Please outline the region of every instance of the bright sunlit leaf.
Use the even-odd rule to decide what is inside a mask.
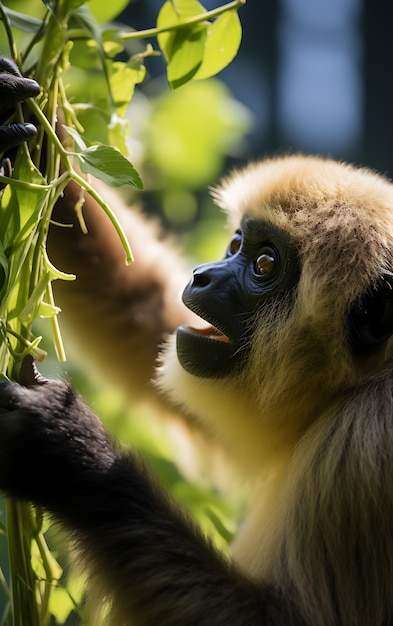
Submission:
[[[137,68],[131,67],[125,63],[121,62],[112,62],[110,70],[110,85],[112,97],[117,110],[117,114],[122,117],[125,115],[127,107],[132,97],[134,91],[135,85],[143,81],[146,71],[145,67],[142,65]]]
[[[158,36],[158,41],[167,63],[167,77],[172,89],[177,87],[192,79],[203,79],[213,76],[226,67],[237,54],[241,42],[242,30],[237,11],[227,11],[212,22],[206,21],[184,27],[175,31],[164,32]],[[157,26],[163,28],[185,23],[191,18],[201,16],[206,12],[203,6],[196,0],[178,0],[174,2],[167,1],[158,15]]]
[[[204,55],[208,23],[206,22],[187,27],[174,31],[164,32],[158,36],[158,42],[167,64],[167,75],[168,81],[172,88],[176,88],[193,78],[201,65]],[[190,18],[205,14],[205,8],[197,0],[180,0],[173,3],[169,1],[164,4],[158,16],[157,27],[162,28],[183,23]]]
[[[117,150],[109,146],[92,146],[77,154],[80,162],[80,168],[85,173],[91,174],[104,182],[110,186],[117,187],[124,185],[130,185],[143,190],[143,183],[138,173],[129,161]]]
[[[171,2],[171,0],[167,0],[162,7],[157,18],[157,28],[164,28],[180,24],[188,19],[205,13],[204,7],[196,0],[176,0],[176,3]],[[170,52],[172,48],[171,40],[174,36],[174,31],[161,33],[158,37],[158,42],[165,59],[168,61],[170,58]]]
[[[74,608],[74,603],[67,590],[61,587],[54,587],[51,594],[50,600],[51,614],[55,617],[58,624],[64,624],[66,621],[69,615]]]
[[[236,11],[232,11],[223,14],[210,25],[208,30],[205,47],[203,61],[194,78],[195,79],[205,79],[217,74],[229,64],[237,54],[241,42],[242,34],[242,30],[239,18]]]
[[[203,24],[190,28],[184,28],[176,32],[175,36],[171,39],[171,47],[169,51],[170,58],[167,64],[167,76],[170,86],[174,89],[179,87],[193,78],[197,73],[202,63],[204,57],[206,36],[207,36],[207,25]]]
[[[105,53],[108,57],[112,59],[117,55],[122,53],[124,49],[124,43],[121,38],[117,29],[111,28],[102,31],[101,35],[104,49]]]

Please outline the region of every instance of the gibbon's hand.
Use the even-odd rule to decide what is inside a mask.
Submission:
[[[16,65],[13,61],[5,57],[0,57],[0,152],[4,152],[9,150],[32,137],[36,134],[37,130],[32,123],[16,123],[4,124],[10,114],[12,114],[16,104],[29,97],[34,97],[38,95],[40,91],[40,87],[36,81],[23,77]]]
[[[64,381],[51,381],[35,376],[29,383],[33,382],[33,386],[28,387],[6,381],[0,383],[0,489],[9,495],[47,507],[51,510],[56,510],[59,501],[68,502],[75,488],[88,489],[91,474],[104,473],[111,466],[118,456],[116,447],[100,421]]]

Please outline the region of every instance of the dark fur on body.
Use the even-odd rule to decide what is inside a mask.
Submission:
[[[272,624],[284,622],[290,626],[300,625],[289,605],[273,587],[255,584],[217,553],[193,523],[163,492],[143,460],[136,455],[119,449],[99,420],[65,382],[51,381],[35,387],[25,388],[5,383],[0,386],[0,411],[2,423],[1,449],[7,449],[0,462],[0,475],[3,489],[19,498],[30,500],[45,508],[71,532],[84,561],[90,565],[92,581],[96,578],[102,593],[112,600],[111,623],[119,625],[138,622],[145,625],[182,626],[186,624],[228,626]]]

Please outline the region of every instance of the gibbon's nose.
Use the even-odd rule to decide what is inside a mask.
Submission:
[[[194,271],[191,286],[193,288],[198,288],[213,287],[219,284],[223,280],[228,280],[228,269],[225,261],[220,261],[215,263],[209,263],[198,266]]]
[[[193,287],[205,287],[209,285],[211,281],[211,277],[210,276],[205,265],[204,266],[200,266],[195,269],[193,273],[193,277],[192,284]]]

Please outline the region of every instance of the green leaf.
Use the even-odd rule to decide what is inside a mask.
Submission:
[[[129,0],[112,0],[109,2],[105,2],[102,0],[90,0],[88,5],[96,21],[100,24],[110,21],[117,17],[129,4]]]
[[[75,607],[73,602],[67,590],[59,586],[52,588],[50,599],[50,607],[51,613],[56,619],[56,623],[60,624],[64,624],[72,611]]]
[[[138,173],[129,161],[117,150],[109,146],[92,146],[77,154],[80,161],[80,167],[82,171],[93,175],[112,187],[116,187],[128,184],[139,189],[143,189],[143,183]]]
[[[16,186],[8,185],[4,191],[1,204],[1,219],[0,234],[1,240],[6,250],[10,247],[15,247],[27,237],[30,235],[39,216],[41,205],[46,193],[44,189],[26,189]],[[18,151],[14,166],[13,177],[22,181],[34,183],[38,185],[46,182],[39,171],[33,164],[23,151]]]
[[[231,11],[223,14],[210,25],[207,35],[203,61],[200,67],[194,77],[194,79],[205,79],[217,74],[229,64],[237,54],[241,42],[242,34],[242,30],[240,21],[236,11]]]
[[[160,10],[157,19],[157,28],[164,28],[182,23],[188,19],[205,13],[204,7],[196,0],[177,0],[175,4],[172,0],[167,0]],[[161,50],[167,62],[171,59],[172,41],[177,31],[172,32],[165,32],[158,35],[158,42]]]
[[[43,24],[42,20],[37,19],[33,17],[20,13],[4,6],[3,5],[3,10],[7,15],[10,22],[13,27],[22,31],[27,32],[31,32],[35,33],[39,31]]]
[[[226,527],[223,522],[220,518],[211,507],[207,507],[205,510],[207,516],[210,520],[214,526],[219,535],[224,539],[226,544],[229,545],[233,538],[233,533],[229,531]]]
[[[129,121],[125,119],[120,117],[116,113],[111,116],[110,122],[108,126],[108,140],[104,145],[109,145],[119,150],[122,155],[128,158],[129,154],[129,149],[127,139],[130,134]]]
[[[45,318],[49,318],[57,316],[61,311],[62,310],[58,307],[54,305],[48,303],[43,300],[42,300],[39,305],[34,319],[37,317]]]
[[[109,65],[110,81],[110,87],[113,100],[116,107],[117,113],[120,117],[124,117],[129,103],[134,92],[135,84],[140,83],[144,79],[146,71],[142,65],[137,69],[135,69],[122,62],[114,62]]]
[[[51,316],[56,315],[59,311],[59,309],[48,312],[50,311],[43,306],[42,311],[38,312],[42,304],[42,299],[49,283],[51,279],[50,272],[45,272],[39,281],[35,286],[28,300],[25,304],[22,310],[18,311],[18,317],[25,323],[31,323],[36,318],[38,314],[44,316],[43,312],[45,309],[45,316]],[[56,307],[52,307],[53,310]]]
[[[237,11],[228,11],[220,16],[212,23],[207,21],[191,26],[185,26],[177,30],[161,33],[157,38],[167,64],[167,71],[168,81],[173,89],[192,79],[202,79],[210,77],[216,74],[228,65],[236,55],[241,41],[242,30]],[[163,28],[186,22],[190,18],[201,16],[206,12],[203,6],[196,0],[178,0],[174,2],[166,2],[160,11],[157,22],[158,27]]]
[[[167,64],[167,76],[170,86],[174,89],[179,87],[193,78],[197,73],[203,60],[207,33],[207,24],[200,24],[191,28],[184,28],[174,33],[167,48],[167,53],[169,58]]]
[[[49,19],[43,47],[40,56],[36,69],[35,77],[37,81],[41,85],[44,92],[49,88],[49,85],[53,79],[53,75],[58,59],[62,55],[65,45],[65,31],[63,26],[58,20],[56,16],[52,14]]]
[[[101,34],[103,43],[103,47],[106,55],[111,59],[120,54],[124,51],[124,43],[122,39],[119,34],[119,29],[109,29],[103,30]]]

